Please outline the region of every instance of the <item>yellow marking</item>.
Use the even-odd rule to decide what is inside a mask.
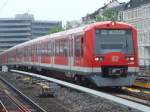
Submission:
[[[150,91],[144,91],[145,94],[150,94]]]
[[[136,81],[134,84],[136,86],[147,88],[150,88],[150,83],[148,82],[140,82]]]
[[[128,88],[126,89],[132,92],[137,92],[137,93],[141,91],[139,89],[129,88]]]
[[[148,90],[142,90],[130,87],[123,87],[123,89],[133,92],[140,93],[138,92],[142,92],[146,94],[150,94],[150,91]]]
[[[40,83],[36,83],[39,85],[43,88],[45,88],[49,89],[50,87],[49,88],[48,84]]]
[[[31,77],[27,77],[22,79],[25,81],[29,80],[33,80],[32,79]]]

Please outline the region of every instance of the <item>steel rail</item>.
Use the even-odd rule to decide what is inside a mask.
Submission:
[[[150,111],[150,107],[148,106],[143,105],[132,101],[129,101],[125,99],[114,96],[103,92],[98,91],[84,87],[70,83],[66,82],[56,79],[49,77],[43,76],[38,74],[21,71],[15,70],[9,70],[12,72],[19,73],[21,76],[21,74],[30,76],[39,78],[49,81],[65,86],[73,89],[77,90],[93,95],[104,98],[105,99],[113,101],[120,104],[124,105],[133,109],[136,109],[144,112],[148,112]]]
[[[21,92],[17,89],[11,84],[7,81],[5,80],[1,77],[0,76],[0,80],[1,80],[7,85],[11,88],[22,98],[27,102],[34,108],[32,109],[35,109],[39,112],[48,112],[42,108],[28,97]]]
[[[9,95],[8,91],[5,90],[5,92],[9,99],[11,99],[11,100],[17,107],[21,112],[32,112],[27,108],[20,102],[14,97],[10,94]]]
[[[0,99],[0,104],[4,110],[1,112],[8,112],[8,111]]]

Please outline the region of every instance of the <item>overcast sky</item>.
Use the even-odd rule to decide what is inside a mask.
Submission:
[[[14,17],[16,13],[17,14],[27,13],[34,14],[35,19],[40,20],[59,20],[64,22],[68,20],[68,21],[73,20],[79,19],[84,16],[88,13],[91,13],[104,5],[104,3],[107,3],[111,0],[0,0],[0,18],[7,17]],[[128,0],[117,0],[120,2],[126,2],[130,0]]]

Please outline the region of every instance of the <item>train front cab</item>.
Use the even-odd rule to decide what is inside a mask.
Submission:
[[[133,27],[125,24],[117,23],[118,22],[114,23],[110,22],[110,23],[105,25],[96,27],[94,33],[94,42],[93,46],[94,50],[94,54],[93,73],[95,69],[99,71],[99,73],[98,74],[96,70],[95,73],[92,74],[94,74],[91,78],[94,83],[98,86],[100,87],[103,86],[129,86],[133,85],[134,81],[135,81],[138,70],[137,44],[137,40],[136,35],[137,37],[136,31]]]

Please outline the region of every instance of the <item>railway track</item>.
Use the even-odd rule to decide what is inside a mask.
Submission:
[[[32,111],[22,104],[22,103],[9,93],[10,92],[6,90],[2,92],[2,90],[0,94],[1,94],[1,103],[0,101],[1,105],[2,108],[1,109],[2,112],[8,112],[12,111],[19,112],[34,112]]]
[[[103,89],[100,89],[100,91],[113,95],[117,97],[125,99],[131,101],[144,105],[149,106],[150,108],[150,94],[145,94],[147,93],[143,90],[146,90],[142,88],[142,91],[141,88],[136,87],[136,90],[135,87],[123,87],[121,88],[115,89],[115,92],[113,89],[115,88],[105,89],[107,90]]]
[[[1,96],[4,96],[0,99],[2,99],[0,103],[1,104],[0,106],[1,106],[0,110],[1,108],[2,112],[11,112],[13,109],[11,108],[10,109],[6,107],[13,107],[14,108],[15,112],[46,112],[45,110],[40,107],[40,106],[35,103],[29,98],[22,93],[22,92],[17,89],[12,85],[1,77],[0,76],[0,80],[15,92],[15,94],[19,95],[19,98],[27,104],[29,105],[25,105],[18,100],[17,98],[12,95],[11,94],[8,90],[4,90],[3,92],[0,92]]]
[[[140,75],[136,80],[134,84],[134,86],[141,87],[141,88],[145,88],[146,90],[146,88],[150,90],[150,75]]]
[[[145,89],[149,89],[150,91],[150,71],[145,69],[141,69],[143,70],[140,70],[139,74],[134,84],[134,86],[140,87]]]
[[[0,112],[8,112],[8,111],[2,101],[0,99]]]
[[[127,95],[115,94],[116,95],[112,94],[106,93],[94,90],[88,88],[82,87],[78,85],[73,84],[59,80],[53,78],[47,77],[32,73],[24,72],[23,71],[11,70],[13,72],[26,75],[39,78],[49,81],[54,82],[56,83],[64,86],[70,88],[80,91],[85,92],[92,95],[102,97],[109,100],[116,102],[120,104],[128,106],[130,108],[136,109],[144,112],[149,112],[150,108],[150,106],[148,102],[140,101],[140,99],[137,100],[137,99],[130,96],[130,99],[128,94],[128,97]]]

